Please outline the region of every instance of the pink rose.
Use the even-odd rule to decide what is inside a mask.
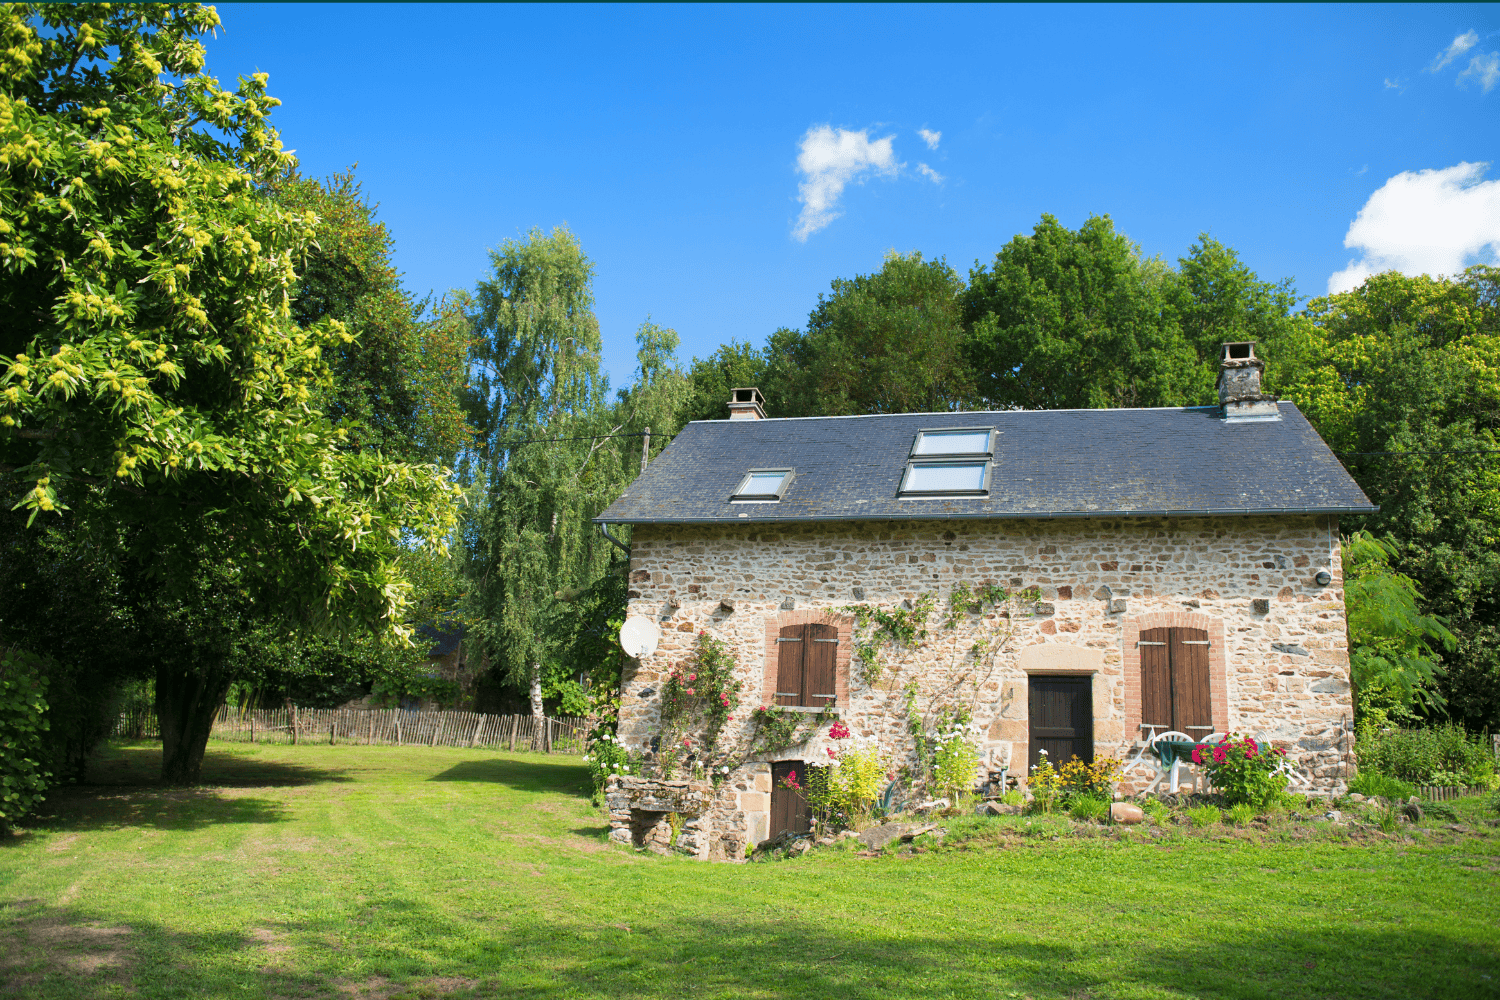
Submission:
[[[695,690],[692,688],[687,688],[685,693],[690,696],[695,695]]]

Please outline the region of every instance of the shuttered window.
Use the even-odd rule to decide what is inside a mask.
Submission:
[[[777,678],[775,700],[776,705],[821,708],[836,703],[836,666],[838,635],[836,627],[823,624],[783,626],[777,641]]]
[[[1170,729],[1203,738],[1213,731],[1210,694],[1209,643],[1206,630],[1185,628],[1157,628],[1141,631],[1139,643],[1142,688],[1142,730],[1153,728],[1159,733]]]

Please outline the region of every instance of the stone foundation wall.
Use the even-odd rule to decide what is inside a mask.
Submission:
[[[1350,690],[1337,518],[1309,515],[1272,517],[1082,519],[709,526],[641,525],[634,529],[628,613],[656,618],[664,634],[656,653],[628,667],[623,683],[620,734],[630,745],[642,745],[655,729],[664,675],[690,657],[700,628],[727,642],[739,664],[743,708],[727,732],[728,737],[761,699],[775,670],[775,636],[780,625],[822,620],[840,627],[839,711],[856,736],[879,741],[899,766],[909,758],[908,707],[927,718],[943,707],[967,706],[980,727],[987,762],[1025,770],[1029,736],[1027,676],[1083,673],[1092,677],[1096,753],[1122,757],[1139,732],[1139,664],[1134,643],[1141,629],[1176,623],[1210,632],[1214,726],[1267,737],[1285,749],[1318,788],[1333,790],[1352,772]],[[858,602],[893,608],[935,591],[942,612],[950,589],[963,582],[1040,589],[1043,602],[1028,616],[966,615],[953,631],[936,626],[924,644],[892,656],[872,682],[850,655],[852,618],[840,608]],[[770,770],[762,763],[732,775],[714,798],[716,838],[764,839]],[[780,759],[811,759],[824,752],[822,735],[780,755]],[[993,645],[978,657],[970,650],[982,638]],[[1313,580],[1321,569],[1333,577],[1326,588]],[[915,684],[916,702],[908,706],[907,685]]]

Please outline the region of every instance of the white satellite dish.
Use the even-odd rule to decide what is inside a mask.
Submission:
[[[642,616],[630,616],[624,623],[621,629],[619,641],[626,654],[634,658],[640,658],[651,655],[657,649],[660,638],[660,631],[654,620]]]

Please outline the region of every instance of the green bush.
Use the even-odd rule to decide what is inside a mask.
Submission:
[[[1365,727],[1360,731],[1356,747],[1356,755],[1361,772],[1396,778],[1417,785],[1491,785],[1496,771],[1493,751],[1484,737],[1471,737],[1461,726],[1444,724],[1432,728],[1412,730]]]
[[[613,733],[605,732],[590,739],[583,761],[587,765],[596,798],[603,790],[607,779],[614,775],[634,775],[640,773],[639,762],[634,760],[624,744]]]
[[[1077,795],[1070,802],[1069,813],[1073,819],[1086,822],[1097,822],[1103,819],[1108,815],[1110,807],[1110,801],[1101,797],[1089,795]]]
[[[1255,819],[1257,812],[1256,807],[1247,803],[1241,803],[1231,807],[1227,811],[1228,818],[1233,825],[1241,827],[1246,826]]]
[[[1025,804],[1025,798],[1024,793],[1017,789],[1012,789],[1005,792],[1001,795],[999,800],[1002,804],[1010,806],[1021,806]]]
[[[1219,822],[1222,817],[1220,809],[1215,806],[1207,804],[1187,809],[1186,814],[1192,825],[1196,828],[1203,828]]]
[[[1171,813],[1170,807],[1158,799],[1149,798],[1141,802],[1141,807],[1145,815],[1151,818],[1153,822],[1160,824],[1165,822]]]
[[[1349,782],[1349,791],[1371,797],[1382,797],[1387,799],[1404,801],[1415,794],[1415,786],[1400,779],[1368,771],[1362,771]]]
[[[39,658],[14,650],[5,650],[0,661],[0,831],[8,829],[33,809],[43,798],[51,772],[44,771],[41,762],[46,753],[47,705],[44,696],[46,681],[41,672]]]

